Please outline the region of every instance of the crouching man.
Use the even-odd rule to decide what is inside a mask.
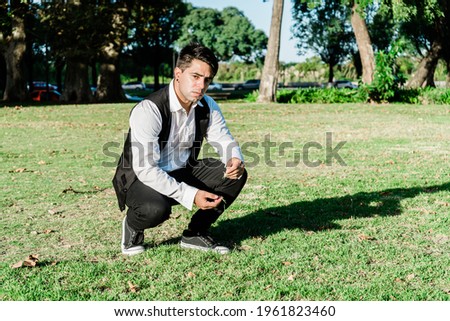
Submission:
[[[205,94],[218,69],[218,60],[210,49],[197,43],[193,43],[181,49],[174,73],[174,77],[168,86],[150,95],[132,109],[129,120],[129,129],[124,148],[113,182],[121,210],[128,208],[122,223],[122,253],[126,255],[135,255],[143,252],[144,230],[155,227],[169,218],[172,206],[180,204],[190,210],[196,205],[197,210],[182,235],[180,245],[184,248],[213,251],[223,254],[230,252],[228,248],[215,242],[209,233],[209,229],[222,213],[236,199],[246,182],[247,176],[240,148],[228,129],[219,107],[213,99]],[[213,147],[221,159],[197,159],[204,139]]]

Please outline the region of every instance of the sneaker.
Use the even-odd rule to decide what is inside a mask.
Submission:
[[[126,215],[123,220],[122,229],[122,243],[121,245],[122,253],[129,256],[139,254],[145,251],[143,244],[144,239],[144,235],[143,231],[135,230],[129,226],[126,219]]]
[[[184,231],[181,239],[180,246],[183,248],[193,249],[205,251],[211,251],[216,252],[220,254],[228,254],[230,251],[230,249],[215,242],[209,234],[205,233],[196,233],[185,230],[187,231]]]

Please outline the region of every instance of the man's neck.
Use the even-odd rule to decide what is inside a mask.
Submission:
[[[181,106],[185,109],[187,114],[189,114],[190,110],[191,110],[192,106],[194,103],[191,101],[186,100],[185,102],[181,97],[183,96],[179,93],[179,91],[176,84],[174,82],[174,90],[177,98]]]

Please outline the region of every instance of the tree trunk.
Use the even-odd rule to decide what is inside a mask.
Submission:
[[[91,77],[90,78],[90,84],[95,85],[93,84],[97,85],[98,76],[97,69],[97,60],[95,59],[93,59],[90,64]]]
[[[0,55],[0,93],[4,94],[3,93],[6,85],[6,64],[3,55]]]
[[[58,57],[57,56],[55,61],[56,77],[56,82],[58,90],[58,91],[62,92],[63,88],[63,69],[65,64],[62,58]]]
[[[430,50],[427,55],[423,58],[419,64],[418,69],[411,78],[408,82],[406,86],[408,88],[416,88],[434,85],[434,73],[441,53],[442,47],[440,42],[435,41],[432,45]]]
[[[121,85],[120,74],[118,69],[119,61],[119,51],[111,44],[107,47],[103,47],[101,53],[102,57],[102,61],[100,65],[99,75],[97,85],[97,89],[95,97],[97,101],[102,102],[107,102],[120,101],[125,99],[125,95]]]
[[[26,82],[24,72],[24,59],[26,48],[26,37],[24,19],[17,15],[13,15],[12,20],[12,33],[3,40],[3,34],[0,35],[0,42],[3,42],[2,50],[6,64],[6,84],[3,99],[7,101],[26,101],[27,95]]]
[[[153,67],[154,85],[154,91],[155,91],[159,90],[161,86],[159,78],[160,74],[161,58],[162,54],[161,53],[161,46],[157,43],[152,49],[150,52],[152,52],[151,59],[151,66]],[[156,42],[160,41],[156,37]]]
[[[354,2],[352,7],[351,22],[360,54],[362,67],[362,82],[366,84],[370,84],[373,80],[375,67],[375,62],[373,49],[370,36],[368,30],[366,23],[359,11],[360,9],[358,4]]]
[[[450,88],[450,59],[446,61],[447,69],[446,83],[445,86],[446,88]]]
[[[280,50],[280,40],[282,20],[284,0],[274,0],[272,11],[272,16],[269,39],[268,42],[267,54],[265,58],[259,91],[258,102],[276,102],[276,93],[278,78],[279,52]]]
[[[329,69],[329,73],[328,82],[331,83],[333,82],[334,78],[334,67],[333,69],[334,65],[330,62],[328,64]]]
[[[424,85],[428,87],[432,87],[435,88],[436,86],[435,81],[434,83],[434,78],[436,66],[433,66],[435,67],[431,70],[430,70],[428,74]]]
[[[89,83],[88,64],[84,62],[78,61],[74,59],[67,60],[65,81],[64,85],[65,85],[61,98],[61,101],[66,102],[81,103],[92,102],[92,96]]]
[[[114,38],[107,44],[101,48],[100,56],[101,58],[99,74],[97,85],[97,89],[95,97],[98,102],[107,102],[120,101],[125,99],[125,94],[122,88],[119,69],[119,59],[123,44],[127,35],[128,25],[127,23],[129,11],[127,7],[127,2],[122,2],[112,16],[112,24],[114,32]]]

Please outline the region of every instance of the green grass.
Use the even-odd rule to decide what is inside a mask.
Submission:
[[[171,219],[155,229],[145,231],[147,252],[131,258],[120,255],[121,221],[124,215],[118,210],[111,184],[114,168],[103,164],[116,161],[110,154],[121,152],[119,147],[109,147],[107,156],[102,149],[109,141],[122,144],[132,104],[78,105],[40,107],[0,108],[1,122],[1,227],[0,300],[449,300],[450,132],[450,106],[384,105],[264,105],[252,103],[221,103],[222,108],[232,132],[242,145],[246,144],[249,180],[240,197],[212,228],[213,235],[234,249],[230,255],[224,256],[180,249],[178,245],[180,235],[192,214],[180,206],[174,207]],[[345,141],[339,153],[347,166],[326,163],[325,149],[312,148],[308,159],[322,161],[321,166],[307,167],[302,160],[295,166],[290,166],[308,142],[316,142],[325,148],[327,131],[332,133],[332,148]],[[38,266],[13,269],[12,265],[31,254],[39,255]],[[278,146],[284,142],[292,143],[282,154],[278,148],[263,148],[264,137],[270,134],[270,140]],[[130,284],[138,287],[136,292],[131,291]]]

